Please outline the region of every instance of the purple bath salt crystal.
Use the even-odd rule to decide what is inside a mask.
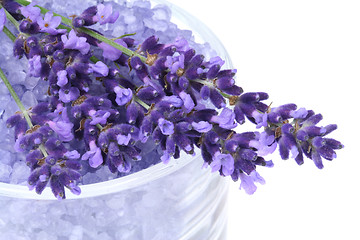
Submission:
[[[2,7],[2,9],[0,9],[0,32],[2,31],[4,26],[6,22],[6,16],[5,11]]]
[[[41,73],[42,65],[41,61],[41,57],[40,55],[36,55],[31,58],[30,58],[28,63],[29,65],[29,75],[35,77],[40,77]]]

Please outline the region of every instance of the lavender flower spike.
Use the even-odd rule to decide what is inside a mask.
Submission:
[[[73,29],[69,32],[68,37],[65,34],[61,36],[61,39],[64,44],[64,48],[66,49],[70,49],[79,50],[82,54],[86,54],[89,52],[90,48],[90,44],[85,41],[88,40],[84,37],[78,37]]]
[[[2,31],[4,26],[6,22],[6,16],[5,11],[2,7],[2,9],[0,9],[0,32]]]
[[[119,12],[117,11],[112,12],[112,5],[110,4],[105,5],[103,4],[98,4],[97,7],[97,12],[96,16],[98,21],[100,24],[101,25],[108,23],[113,23],[117,20],[119,16]]]
[[[51,35],[62,34],[66,32],[66,29],[55,29],[60,25],[61,21],[61,17],[57,16],[53,16],[53,13],[51,12],[47,12],[44,17],[44,20],[42,17],[38,17],[37,22],[40,28],[40,32],[43,32],[51,34]]]

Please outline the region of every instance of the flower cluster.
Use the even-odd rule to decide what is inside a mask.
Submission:
[[[117,37],[113,40],[103,41],[103,35],[88,28],[96,24],[116,24],[119,14],[108,3],[90,7],[67,23],[58,15],[48,11],[43,17],[40,9],[33,2],[25,7],[9,0],[2,5],[19,21],[19,32],[14,43],[14,56],[18,58],[27,57],[29,66],[29,74],[47,81],[49,86],[47,101],[39,103],[28,111],[33,127],[26,123],[24,114],[18,113],[7,120],[8,126],[15,128],[15,150],[27,152],[27,162],[32,171],[28,181],[30,188],[40,194],[48,183],[56,197],[65,198],[64,187],[68,188],[75,194],[80,194],[79,182],[81,178],[81,169],[85,162],[94,169],[106,166],[113,172],[129,173],[133,161],[141,161],[144,142],[153,142],[161,154],[161,161],[166,164],[172,158],[179,158],[181,151],[194,155],[195,148],[200,148],[205,165],[224,176],[230,176],[234,181],[241,180],[241,188],[251,195],[256,189],[256,182],[265,183],[257,171],[258,166],[272,167],[274,162],[265,160],[266,155],[272,153],[278,148],[282,159],[287,159],[290,153],[297,163],[302,164],[304,155],[313,160],[317,167],[322,168],[322,158],[330,160],[336,157],[335,150],[344,147],[341,143],[325,136],[337,128],[335,124],[321,127],[315,125],[322,119],[321,115],[292,104],[288,104],[273,108],[263,102],[270,96],[263,92],[244,92],[235,82],[236,69],[221,69],[224,62],[219,56],[207,60],[190,47],[187,41],[180,37],[171,43],[163,43],[155,36],[149,37],[139,44],[129,36]],[[260,131],[239,133],[233,129],[239,125],[244,124],[248,120],[255,124]],[[0,30],[5,25],[5,11],[0,9]]]

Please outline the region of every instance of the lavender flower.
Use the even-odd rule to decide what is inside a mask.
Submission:
[[[101,149],[96,145],[95,141],[91,141],[89,144],[89,148],[90,148],[81,158],[81,160],[89,160],[89,165],[94,168],[96,168],[100,166],[103,162],[103,158],[101,153]]]
[[[53,16],[53,13],[51,12],[47,12],[43,18],[40,16],[38,17],[36,21],[39,26],[40,30],[40,32],[43,32],[51,34],[51,35],[62,34],[66,32],[66,29],[57,29],[57,28],[61,23],[61,17],[57,16]]]
[[[107,65],[100,61],[99,61],[94,64],[89,64],[89,65],[93,72],[98,74],[99,75],[103,77],[106,77],[107,76],[109,72],[109,67],[108,69]]]
[[[232,174],[234,170],[234,161],[233,157],[229,154],[223,154],[219,152],[216,152],[214,155],[213,160],[210,165],[211,169],[212,167],[212,172],[218,171],[221,170],[221,171],[224,176],[228,176]]]
[[[105,4],[107,5],[102,4],[98,4],[97,7],[97,11],[96,18],[98,22],[102,25],[108,23],[113,23],[117,20],[119,16],[119,12],[117,11],[113,12],[111,4]]]
[[[78,37],[75,32],[74,30],[71,30],[67,37],[65,34],[61,36],[61,39],[64,45],[65,50],[66,49],[71,49],[78,50],[82,53],[80,54],[86,54],[89,52],[90,48],[90,44],[86,42],[88,40],[84,37]]]
[[[221,115],[215,116],[214,115],[211,119],[212,122],[217,123],[218,123],[220,127],[227,129],[232,129],[236,127],[237,125],[235,122],[235,113],[231,110],[228,108],[224,108],[220,114]]]
[[[114,88],[114,92],[116,93],[116,100],[115,100],[118,105],[121,106],[126,104],[131,100],[133,95],[132,94],[132,90],[128,88],[129,89],[124,89],[117,86],[117,87]]]
[[[29,19],[33,22],[37,22],[38,17],[39,18],[41,10],[37,7],[35,7],[35,2],[31,2],[30,4],[25,7],[26,6],[20,7],[20,9],[21,13],[24,17]]]

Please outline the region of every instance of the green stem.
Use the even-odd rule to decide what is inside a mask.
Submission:
[[[16,40],[16,36],[5,26],[4,25],[3,31],[8,37],[10,40],[14,42]]]
[[[196,80],[191,80],[191,81],[199,83],[210,87],[214,87],[214,84],[210,82],[205,80],[195,79]],[[234,96],[227,94],[216,88],[215,88],[222,96],[229,99],[230,98]]]
[[[143,56],[138,53],[127,48],[121,45],[120,45],[113,41],[89,29],[85,28],[81,27],[83,28],[78,28],[78,30],[92,37],[96,38],[96,39],[105,43],[119,50],[126,55],[130,57],[135,56],[139,57],[142,60],[140,61],[146,62],[146,57]]]
[[[31,121],[30,117],[28,113],[17,94],[16,93],[1,68],[0,69],[0,77],[3,81],[6,86],[7,87],[10,94],[13,98],[18,106],[24,117],[30,129],[34,127]],[[44,146],[40,144],[39,148],[41,151],[44,157],[47,157],[48,155],[48,154]]]
[[[7,88],[8,88],[9,92],[15,101],[21,111],[27,122],[30,128],[34,127],[33,126],[33,125],[27,111],[12,86],[9,82],[7,78],[1,68],[0,69],[0,76]]]

